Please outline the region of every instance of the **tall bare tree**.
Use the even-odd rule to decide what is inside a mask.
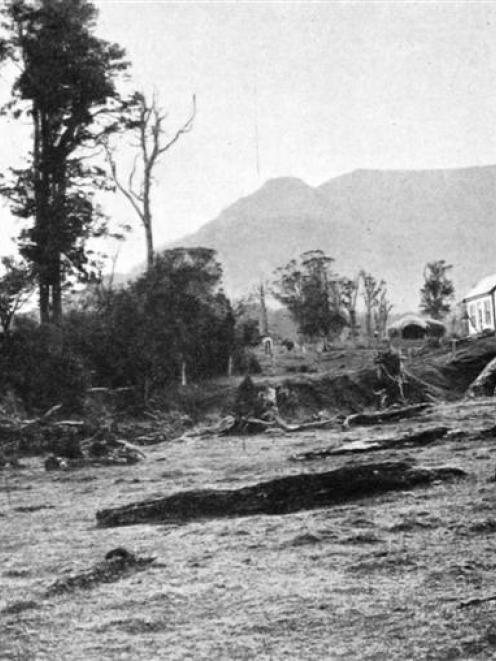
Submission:
[[[263,336],[269,336],[269,329],[268,316],[266,304],[266,295],[265,286],[263,281],[261,281],[257,288],[258,290],[260,307],[261,327],[261,332]]]
[[[372,274],[361,271],[360,275],[361,275],[363,282],[363,296],[366,310],[365,311],[365,322],[367,337],[370,343],[373,331],[372,329],[373,311],[379,306],[379,296],[385,285],[385,283],[382,279],[379,283]]]
[[[375,311],[375,326],[381,340],[386,336],[387,324],[391,310],[394,306],[390,301],[388,297],[388,293],[384,283],[379,295],[377,307]]]
[[[147,257],[147,270],[152,267],[154,260],[154,248],[151,197],[151,191],[154,180],[154,170],[161,156],[172,148],[182,135],[191,132],[196,112],[196,96],[192,96],[192,110],[188,118],[181,127],[171,134],[167,133],[165,125],[168,116],[160,107],[155,93],[150,101],[141,93],[135,93],[134,100],[136,111],[136,117],[127,124],[127,128],[135,131],[137,139],[137,152],[134,158],[132,167],[125,183],[119,175],[113,149],[107,139],[103,143],[111,175],[117,187],[129,202],[138,216],[145,230]]]
[[[355,279],[341,278],[341,296],[342,304],[347,311],[349,316],[350,330],[351,337],[354,342],[356,340],[358,333],[357,314],[356,309],[359,286],[359,275]]]

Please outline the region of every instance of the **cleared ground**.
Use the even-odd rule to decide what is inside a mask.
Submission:
[[[26,470],[0,472],[0,659],[74,659],[227,659],[375,659],[490,659],[496,655],[496,601],[459,609],[460,601],[496,592],[496,483],[490,481],[496,469],[496,438],[467,439],[468,432],[496,423],[496,404],[492,399],[478,402],[443,405],[420,419],[380,428],[356,429],[343,433],[325,431],[240,438],[208,438],[166,443],[147,449],[147,461],[130,467],[93,468],[67,473],[45,473],[40,459],[25,460]],[[286,474],[331,469],[351,460],[347,456],[298,464],[287,460],[292,454],[336,443],[345,439],[392,435],[440,423],[465,433],[419,450],[376,452],[353,461],[376,461],[413,455],[423,465],[453,464],[470,472],[466,480],[364,499],[347,505],[280,516],[263,516],[203,521],[176,526],[146,525],[104,529],[95,527],[96,509],[197,487],[235,487]],[[46,598],[44,591],[63,575],[89,568],[115,546],[123,546],[140,555],[158,557],[154,564],[117,582]]]

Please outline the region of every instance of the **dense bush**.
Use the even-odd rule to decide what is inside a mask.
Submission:
[[[154,267],[131,284],[115,290],[101,286],[78,298],[66,314],[62,328],[43,327],[30,323],[23,324],[13,333],[4,337],[0,346],[0,393],[11,391],[21,399],[28,408],[46,408],[58,402],[73,410],[81,406],[88,385],[113,388],[131,387],[137,402],[149,402],[150,398],[172,385],[179,385],[184,368],[190,383],[227,373],[230,356],[237,372],[260,372],[258,361],[244,349],[258,340],[258,324],[245,320],[236,327],[235,316],[228,299],[220,288],[222,271],[213,251],[205,248],[183,249],[179,248],[157,255]]]
[[[214,258],[214,251],[202,248],[169,250],[157,256],[154,268],[126,287],[113,291],[99,289],[86,306],[72,311],[66,316],[64,328],[64,342],[73,352],[82,357],[91,374],[93,385],[116,387],[135,385],[146,398],[157,389],[180,381],[183,363],[189,380],[197,380],[227,373],[229,358],[235,347],[235,320],[229,301],[220,288],[221,268]]]
[[[64,409],[72,411],[79,410],[83,404],[85,392],[89,382],[89,375],[80,358],[71,351],[63,347],[53,335],[51,329],[40,327],[23,327],[0,337],[0,396],[11,391],[21,399],[28,410],[45,410],[57,403],[63,403]]]

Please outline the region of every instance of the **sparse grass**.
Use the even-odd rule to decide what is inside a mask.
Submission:
[[[426,465],[453,464],[470,472],[467,480],[399,493],[385,494],[330,508],[285,515],[212,520],[184,525],[143,525],[101,530],[95,526],[96,509],[191,488],[232,488],[282,475],[323,470],[343,465],[345,457],[298,466],[286,460],[301,446],[302,434],[272,437],[191,439],[146,448],[148,459],[139,465],[81,469],[68,475],[44,472],[40,458],[30,458],[23,473],[8,472],[9,493],[0,491],[1,534],[0,541],[0,659],[93,660],[195,660],[335,660],[396,661],[492,659],[496,651],[496,601],[460,609],[457,604],[472,597],[496,593],[496,558],[494,547],[496,488],[489,480],[495,472],[492,460],[480,456],[493,448],[491,439],[462,443],[459,438],[423,448],[413,456]],[[157,556],[157,562],[111,583],[95,584],[92,588],[46,597],[46,589],[60,578],[85,571],[101,561],[108,550],[121,545],[140,556]],[[444,405],[429,413],[429,422],[467,431],[486,424],[487,402],[480,405]],[[305,434],[305,448],[311,450],[336,441],[340,435],[333,430]],[[384,429],[353,430],[357,438],[384,434]],[[415,420],[391,428],[391,433],[415,429]],[[382,451],[374,460],[406,455]]]

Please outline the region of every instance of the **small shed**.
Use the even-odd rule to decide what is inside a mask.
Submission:
[[[496,280],[496,274],[481,279],[463,298],[467,313],[466,318],[468,322],[468,329],[469,335],[475,335],[486,330],[496,330],[495,321],[496,316],[495,312]]]
[[[398,337],[407,340],[420,340],[429,337],[434,337],[439,338],[444,336],[446,332],[446,326],[440,321],[425,317],[413,314],[407,314],[390,324],[387,331],[390,338]]]

